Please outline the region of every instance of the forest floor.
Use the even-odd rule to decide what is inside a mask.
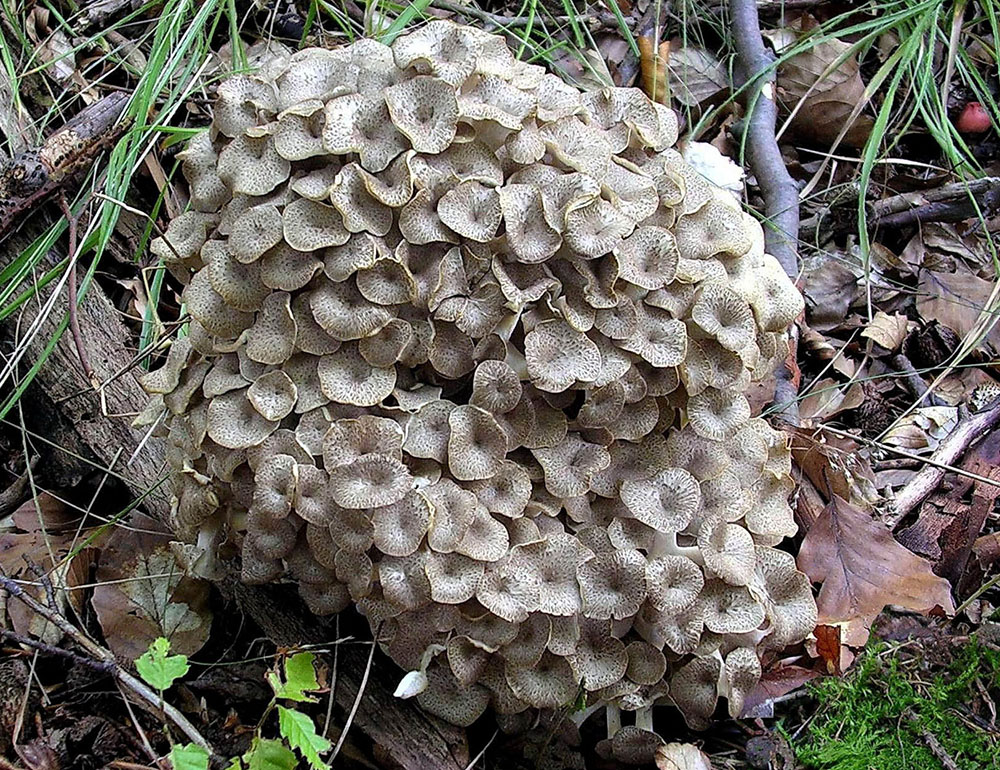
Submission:
[[[779,109],[776,132],[755,137],[746,97],[759,89],[753,58],[740,41],[747,0],[492,0],[488,2],[357,0],[0,0],[0,161],[38,146],[82,109],[112,95],[128,95],[132,125],[124,136],[110,128],[79,180],[50,200],[11,213],[0,200],[0,234],[20,229],[21,240],[0,241],[0,323],[5,328],[0,373],[0,564],[7,586],[28,586],[34,609],[8,593],[0,606],[4,643],[0,667],[0,769],[203,767],[185,724],[227,758],[256,749],[250,768],[328,767],[334,751],[337,766],[402,767],[426,736],[398,737],[363,706],[367,686],[391,689],[401,673],[372,646],[366,622],[349,611],[321,629],[333,643],[285,648],[253,620],[233,585],[213,586],[184,574],[182,553],[124,482],[120,464],[84,458],[38,426],[63,403],[34,396],[58,334],[87,349],[67,317],[50,327],[30,321],[54,312],[48,292],[92,284],[109,298],[127,331],[123,355],[140,368],[182,317],[179,294],[147,245],[184,208],[177,150],[208,121],[215,84],[261,44],[339,46],[365,34],[386,40],[430,17],[449,18],[505,35],[520,58],[542,65],[580,88],[633,85],[677,111],[684,141],[713,182],[738,189],[750,211],[765,219],[774,209],[775,167],[751,163],[755,141],[771,142],[788,170],[799,202],[792,268],[806,302],[790,360],[795,408],[774,404],[777,379],[762,382],[752,395],[753,410],[787,429],[795,462],[798,535],[788,546],[817,586],[820,623],[808,642],[764,660],[764,676],[738,720],[721,714],[708,732],[690,732],[677,714],[657,721],[664,741],[697,746],[691,754],[658,753],[657,767],[858,770],[1000,768],[1000,512],[1000,366],[1000,253],[1000,8],[991,0],[761,0],[756,7]],[[433,742],[451,762],[421,767],[531,767],[516,739],[497,732],[486,716],[461,736],[438,734]],[[544,767],[616,767],[595,749],[601,730],[585,725],[579,746],[545,758]],[[76,244],[74,260],[52,263],[45,255],[57,242]],[[323,730],[293,732],[301,715]],[[109,417],[119,407],[103,398],[97,408]],[[293,689],[295,710],[276,704]],[[775,217],[788,230],[788,206]],[[153,644],[169,637],[169,654]]]

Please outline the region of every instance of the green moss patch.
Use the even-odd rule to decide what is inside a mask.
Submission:
[[[1000,767],[998,732],[992,721],[990,706],[1000,695],[1000,651],[973,642],[951,642],[942,665],[940,648],[931,655],[912,645],[889,647],[883,644],[872,645],[859,658],[851,672],[845,678],[824,680],[810,688],[821,705],[797,743],[797,757],[804,767],[820,770],[922,770],[942,767],[944,753],[962,770],[986,770]]]

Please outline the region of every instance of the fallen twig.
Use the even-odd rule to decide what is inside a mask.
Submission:
[[[746,91],[747,112],[745,134],[748,161],[764,200],[766,250],[776,258],[793,281],[798,278],[797,246],[799,226],[799,209],[798,188],[787,170],[775,137],[777,106],[775,99],[775,75],[772,57],[764,46],[755,0],[730,0],[730,13],[735,45]]]
[[[920,734],[924,742],[927,747],[937,760],[941,763],[943,770],[960,770],[954,759],[949,755],[947,751],[934,734],[920,725],[918,718],[913,713],[907,713],[906,718]]]
[[[915,406],[919,406],[924,401],[930,406],[941,406],[945,403],[929,389],[925,381],[920,376],[913,364],[907,356],[901,353],[894,356],[890,359],[891,366],[903,376],[903,382],[915,400]]]
[[[934,490],[948,471],[958,472],[961,470],[951,467],[972,444],[1000,423],[1000,399],[997,399],[982,411],[972,415],[963,410],[958,425],[939,445],[930,458],[924,458],[925,467],[914,476],[900,491],[896,496],[894,510],[884,519],[892,530]]]
[[[897,228],[924,222],[957,222],[982,216],[987,219],[1000,210],[1000,177],[989,177],[970,181],[952,183],[930,190],[903,193],[871,203],[869,222],[870,227]]]
[[[140,680],[119,666],[113,653],[90,639],[58,611],[40,602],[24,590],[18,582],[0,571],[0,587],[35,613],[46,619],[55,626],[96,661],[106,666],[108,671],[119,683],[136,696],[144,707],[154,713],[161,713],[175,725],[187,738],[213,755],[215,754],[213,748],[188,719],[170,704],[165,703],[161,697]]]
[[[449,0],[432,0],[432,6],[467,18],[476,19],[493,28],[516,27],[523,27],[547,21],[562,24],[566,24],[573,20],[588,21],[595,21],[600,27],[617,22],[611,12],[600,9],[594,10],[583,16],[577,16],[572,19],[568,16],[543,16],[539,15],[525,16],[507,16],[486,11],[475,5],[453,2]]]

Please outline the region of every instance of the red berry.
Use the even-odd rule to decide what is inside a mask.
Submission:
[[[982,105],[978,102],[969,102],[964,107],[956,122],[956,127],[960,133],[971,134],[978,134],[983,133],[990,129],[992,122],[988,113]]]

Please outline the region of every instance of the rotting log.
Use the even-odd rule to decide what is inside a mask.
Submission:
[[[24,419],[30,442],[44,456],[40,466],[43,477],[67,484],[93,470],[109,469],[140,501],[140,508],[162,521],[168,520],[169,492],[161,482],[164,476],[164,449],[162,441],[130,426],[132,417],[148,400],[138,383],[134,360],[134,343],[117,310],[98,285],[93,283],[78,309],[81,334],[91,358],[95,377],[103,384],[100,395],[88,382],[69,334],[64,333],[24,395]],[[464,731],[423,713],[412,702],[395,699],[392,694],[400,671],[383,657],[377,655],[352,730],[359,730],[378,746],[383,758],[409,770],[458,770],[468,763],[468,749]],[[285,588],[240,586],[233,592],[240,606],[279,646],[334,641],[303,607],[300,614],[287,609],[300,606]],[[336,695],[337,713],[350,713],[366,664],[369,648],[353,644],[340,649]],[[48,288],[0,325],[4,345],[9,351],[24,329],[31,328],[52,289]],[[27,345],[24,362],[37,361],[65,318],[69,307],[63,294]],[[42,231],[38,224],[30,224],[0,244],[0,269],[6,266]],[[58,263],[63,255],[49,254],[50,264]]]

